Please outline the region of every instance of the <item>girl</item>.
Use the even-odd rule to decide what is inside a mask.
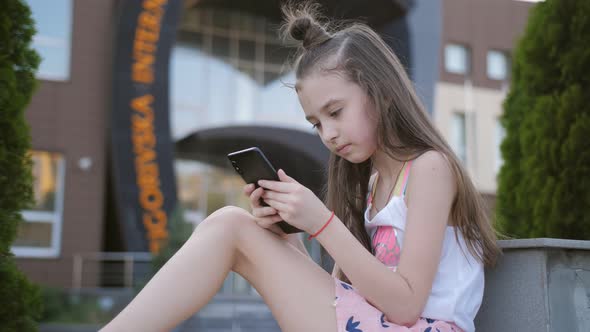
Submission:
[[[493,230],[486,218],[480,197],[457,158],[429,120],[400,62],[377,34],[364,24],[352,24],[334,31],[319,23],[316,14],[317,6],[285,7],[286,21],[284,31],[300,43],[300,52],[295,62],[296,83],[295,88],[306,118],[316,129],[322,141],[331,151],[325,204],[309,190],[279,169],[279,181],[260,181],[258,190],[251,183],[244,190],[252,201],[252,213],[233,207],[222,208],[205,219],[186,242],[134,299],[103,331],[160,331],[170,329],[203,307],[218,291],[228,272],[235,271],[249,281],[264,299],[283,331],[336,331],[341,332],[400,331],[474,331],[473,321],[482,300],[484,284],[483,266],[493,264],[499,252]],[[335,261],[332,277],[309,257],[298,235],[284,235],[274,223],[282,219],[315,237]],[[259,206],[259,197],[270,206]]]

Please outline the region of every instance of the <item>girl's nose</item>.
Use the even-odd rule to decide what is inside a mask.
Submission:
[[[325,128],[324,131],[324,140],[328,142],[334,142],[337,137],[338,137],[337,130],[336,130],[332,128],[331,129]]]

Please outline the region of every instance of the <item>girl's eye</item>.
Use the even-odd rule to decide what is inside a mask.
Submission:
[[[329,114],[329,116],[333,118],[337,116],[342,109],[337,109],[339,110],[334,111]],[[321,126],[321,124],[319,123],[312,125],[312,129],[319,129]]]
[[[330,114],[331,117],[334,117],[342,110],[340,109],[337,110],[331,113]]]

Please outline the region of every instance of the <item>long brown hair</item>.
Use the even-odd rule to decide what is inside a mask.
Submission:
[[[446,156],[455,178],[457,189],[449,216],[464,238],[469,252],[487,266],[494,265],[500,250],[496,241],[496,234],[488,219],[483,201],[458,158],[432,123],[424,109],[404,68],[396,56],[374,30],[362,23],[327,23],[319,14],[317,4],[307,2],[302,4],[290,3],[282,7],[285,19],[282,29],[284,38],[295,40],[299,47],[294,62],[295,75],[298,81],[317,71],[329,72],[334,71],[360,86],[374,104],[377,118],[377,143],[379,148],[392,158],[401,161],[413,159],[429,150],[435,150]],[[364,214],[369,181],[373,167],[371,159],[355,164],[334,154],[330,155],[327,184],[324,189],[326,205],[337,215],[366,249],[371,252],[370,240],[364,226]],[[342,280],[349,281],[340,269],[337,275]]]

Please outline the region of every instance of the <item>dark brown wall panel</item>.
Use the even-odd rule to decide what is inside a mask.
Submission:
[[[53,259],[36,259],[24,258],[18,259],[19,266],[33,281],[47,285],[70,287],[72,282],[73,255],[78,253],[102,251],[103,209],[105,184],[107,117],[109,113],[112,58],[112,39],[115,4],[113,0],[85,0],[73,2],[71,51],[70,60],[70,80],[64,82],[42,81],[29,106],[26,113],[31,129],[33,149],[61,152],[66,162],[64,204],[61,249],[60,257]],[[79,168],[78,160],[83,157],[92,157],[92,167],[86,171]]]

